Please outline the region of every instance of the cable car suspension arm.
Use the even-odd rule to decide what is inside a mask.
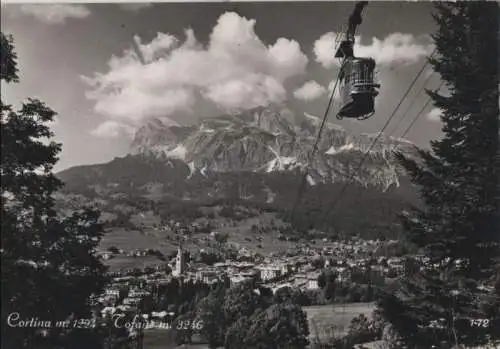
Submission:
[[[355,39],[354,37],[357,29],[357,28],[362,22],[362,13],[364,9],[364,8],[368,3],[368,1],[361,1],[356,3],[355,8],[350,17],[349,16],[348,29],[346,35],[347,40],[352,41],[353,44]]]
[[[356,3],[355,8],[352,13],[349,17],[347,29],[345,33],[345,40],[342,41],[335,55],[336,58],[347,57],[354,57],[353,46],[354,48],[355,37],[356,31],[358,27],[362,22],[362,13],[364,9],[368,3],[368,1],[361,1]]]

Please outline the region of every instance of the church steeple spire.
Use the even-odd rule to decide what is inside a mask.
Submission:
[[[179,276],[183,274],[185,270],[185,257],[184,252],[182,246],[182,241],[183,240],[179,239],[179,243],[178,248],[176,260],[176,272],[177,276]]]

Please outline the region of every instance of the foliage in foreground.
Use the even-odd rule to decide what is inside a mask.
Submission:
[[[63,185],[51,172],[62,146],[52,141],[53,134],[48,126],[56,113],[39,100],[29,98],[18,111],[1,101],[1,145],[2,149],[1,170],[1,212],[2,247],[1,251],[2,277],[2,348],[72,348],[100,348],[101,341],[94,331],[53,328],[57,321],[75,318],[90,318],[89,296],[101,290],[106,280],[104,276],[105,268],[93,254],[101,238],[102,230],[98,223],[99,213],[91,210],[79,210],[66,217],[58,217],[54,208],[53,193]],[[12,38],[1,33],[1,83],[18,82],[18,71]],[[12,327],[20,320],[31,320],[48,321],[53,325],[46,329],[38,327]],[[9,315],[11,320],[8,326]]]
[[[209,348],[218,348],[222,346],[226,349],[263,349],[267,348],[286,349],[303,349],[307,347],[309,331],[306,315],[302,310],[300,305],[295,304],[290,300],[283,303],[275,303],[272,293],[256,287],[253,282],[247,281],[236,285],[230,288],[228,283],[220,283],[215,285],[208,295],[200,299],[190,316],[202,321],[203,325],[200,334],[207,340]],[[192,333],[182,333],[177,344],[189,343]]]
[[[420,151],[421,165],[400,155],[399,159],[419,188],[425,207],[402,218],[407,238],[417,246],[428,259],[424,269],[403,279],[400,291],[386,294],[379,304],[384,316],[390,323],[403,344],[400,348],[419,349],[446,349],[460,345],[475,346],[500,338],[500,292],[490,287],[498,269],[500,220],[499,193],[499,172],[498,46],[499,10],[497,2],[448,2],[436,4],[435,18],[439,28],[434,37],[438,56],[429,60],[435,71],[440,74],[449,91],[448,96],[428,91],[436,107],[441,109],[444,137],[432,143],[432,152]],[[488,326],[478,325],[471,321],[487,318]]]

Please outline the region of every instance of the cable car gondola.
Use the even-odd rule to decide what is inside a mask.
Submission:
[[[342,105],[337,115],[337,119],[348,118],[355,118],[363,120],[372,116],[375,112],[374,105],[375,98],[378,94],[377,88],[381,85],[374,82],[374,77],[375,61],[371,58],[352,57],[347,58],[342,69],[341,91]]]
[[[346,40],[342,41],[338,50],[335,55],[336,58],[343,58],[344,60],[339,76],[341,93],[342,105],[337,115],[337,119],[350,118],[355,118],[361,120],[367,119],[375,113],[374,102],[378,92],[377,88],[380,88],[380,84],[374,82],[374,72],[376,64],[374,59],[366,57],[355,57],[354,52],[354,36],[356,28],[362,22],[361,13],[367,2],[361,2],[356,5],[355,10],[349,19],[349,26],[346,35]]]

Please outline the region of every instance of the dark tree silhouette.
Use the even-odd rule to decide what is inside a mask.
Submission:
[[[288,298],[281,304],[271,304],[275,301],[281,302],[280,295],[275,299],[262,288],[256,288],[254,282],[248,281],[236,285],[230,288],[226,285],[221,283],[211,291],[209,295],[200,300],[197,306],[197,318],[203,321],[203,328],[200,333],[207,339],[210,348],[217,348],[223,346],[227,348],[251,349],[266,348],[305,348],[307,344],[308,328],[306,316],[294,299]]]
[[[226,325],[223,308],[224,302],[224,297],[226,293],[226,285],[220,284],[206,297],[202,299],[197,307],[198,318],[203,322],[204,326],[201,332],[208,341],[209,348],[216,348],[224,344],[225,328]]]
[[[2,33],[0,36],[0,81],[4,81],[8,83],[13,82],[17,82],[19,81],[17,64],[16,60],[17,56],[14,50],[13,39],[11,35],[7,36]]]
[[[498,313],[486,311],[486,304],[491,303],[493,294],[487,287],[494,274],[495,261],[499,255],[499,164],[498,53],[499,7],[497,2],[459,2],[436,3],[435,19],[439,30],[434,36],[438,56],[429,60],[435,71],[440,74],[449,91],[449,96],[427,91],[436,106],[442,110],[443,138],[432,143],[432,152],[419,150],[420,160],[416,162],[399,155],[399,160],[419,187],[425,206],[405,216],[403,222],[407,237],[430,259],[421,272],[407,274],[401,282],[402,288],[397,292],[383,296],[379,308],[408,348],[450,348],[457,345],[479,345],[500,334],[494,327],[471,326],[470,319],[490,318],[490,322],[498,322]]]
[[[299,305],[292,304],[275,304],[266,309],[258,309],[252,316],[249,322],[252,326],[245,328],[246,334],[243,348],[247,349],[265,349],[269,348],[284,349],[305,349],[309,343],[308,339],[309,333],[308,325],[306,315]]]
[[[2,312],[2,348],[98,348],[100,342],[93,331],[50,328],[44,333],[40,333],[40,328],[10,327],[7,322],[9,315],[16,313],[23,320],[34,318],[54,323],[71,318],[90,318],[89,300],[91,295],[100,291],[105,283],[105,268],[93,253],[101,238],[102,228],[98,223],[99,213],[89,210],[78,211],[64,218],[57,215],[52,194],[63,185],[51,172],[62,146],[51,141],[52,133],[47,125],[55,117],[55,112],[36,99],[28,99],[17,112],[11,105],[1,103],[1,142],[2,146],[1,179],[1,215]],[[12,39],[1,33],[1,82],[17,82],[16,59]]]

